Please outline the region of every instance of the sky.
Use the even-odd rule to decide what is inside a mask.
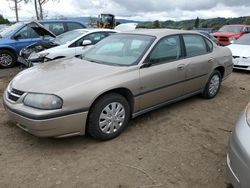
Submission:
[[[197,17],[204,18],[224,17],[229,18],[229,17],[250,16],[250,0],[61,0],[57,3],[52,0],[48,0],[50,1],[44,5],[44,9],[48,16],[48,18],[52,18],[64,16],[65,17],[96,16],[101,13],[113,13],[117,18],[121,18],[140,21],[148,21],[161,20],[159,21],[172,20],[178,21],[180,20],[193,19]],[[0,0],[0,14],[12,21],[16,20],[14,11],[9,8],[14,6],[12,0]],[[35,18],[34,6],[32,2],[27,4],[20,3],[20,9],[19,14],[20,20],[27,20]]]

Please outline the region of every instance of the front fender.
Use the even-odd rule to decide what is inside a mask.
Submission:
[[[10,45],[1,45],[0,43],[0,50],[4,49],[5,50],[11,50],[9,51],[13,52],[16,56],[18,53],[14,47]]]

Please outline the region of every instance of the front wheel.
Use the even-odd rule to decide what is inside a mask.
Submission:
[[[0,67],[3,68],[9,68],[14,66],[16,62],[16,58],[15,53],[14,55],[11,51],[7,50],[0,50]]]
[[[207,83],[202,95],[203,95],[204,98],[210,99],[215,97],[219,91],[220,89],[222,78],[221,73],[217,70],[215,70],[211,75]]]
[[[126,127],[130,118],[130,107],[127,101],[122,95],[115,93],[112,93],[105,95],[98,99],[91,108],[88,120],[88,125],[87,130],[90,135],[95,138],[101,140],[109,140],[114,138],[120,135],[120,134]]]

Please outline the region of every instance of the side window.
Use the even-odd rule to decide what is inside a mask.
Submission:
[[[103,32],[98,32],[100,33],[94,33],[87,35],[85,40],[88,40],[92,41],[92,44],[95,44],[106,37],[107,37],[107,33]]]
[[[86,36],[82,38],[77,41],[76,41],[75,45],[76,43],[75,47],[77,47],[82,46],[82,42],[85,40],[89,40],[93,43],[91,44],[95,44],[101,40],[108,36],[108,33],[102,32],[98,32],[100,33],[93,33]]]
[[[76,23],[70,23],[72,22],[68,23],[67,22],[68,31],[74,30],[77,29],[82,29],[83,28],[80,24]]]
[[[46,26],[44,27],[49,30],[56,35],[59,35],[65,32],[64,24],[62,23],[45,23],[42,25]]]
[[[183,35],[183,37],[186,49],[186,53],[187,57],[198,56],[198,55],[202,55],[207,53],[207,47],[203,37],[199,35]]]
[[[23,27],[17,34],[16,32],[16,35],[20,35],[19,39],[24,39],[35,38],[39,38],[39,35],[31,28],[27,26]]]
[[[154,63],[158,63],[167,62],[179,59],[181,56],[181,51],[180,40],[179,36],[171,36],[163,39],[159,42],[153,50],[150,55],[150,62]]]
[[[212,52],[213,50],[213,44],[210,42],[212,41],[210,41],[205,38],[203,39],[206,41],[207,45],[207,50],[208,52]]]

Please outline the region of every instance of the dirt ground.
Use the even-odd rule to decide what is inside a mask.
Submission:
[[[216,98],[211,100],[205,100],[198,96],[188,99],[141,116],[131,121],[129,126],[124,133],[114,140],[103,142],[99,142],[87,137],[75,137],[64,139],[41,139],[28,134],[16,127],[7,116],[2,105],[2,93],[8,82],[18,69],[0,72],[0,170],[0,188],[17,187],[52,187],[107,188],[147,188],[151,187],[168,188],[227,188],[227,182],[225,173],[227,146],[229,136],[240,113],[249,101],[250,97],[250,73],[242,72],[234,72],[231,77],[224,82],[220,92]]]

